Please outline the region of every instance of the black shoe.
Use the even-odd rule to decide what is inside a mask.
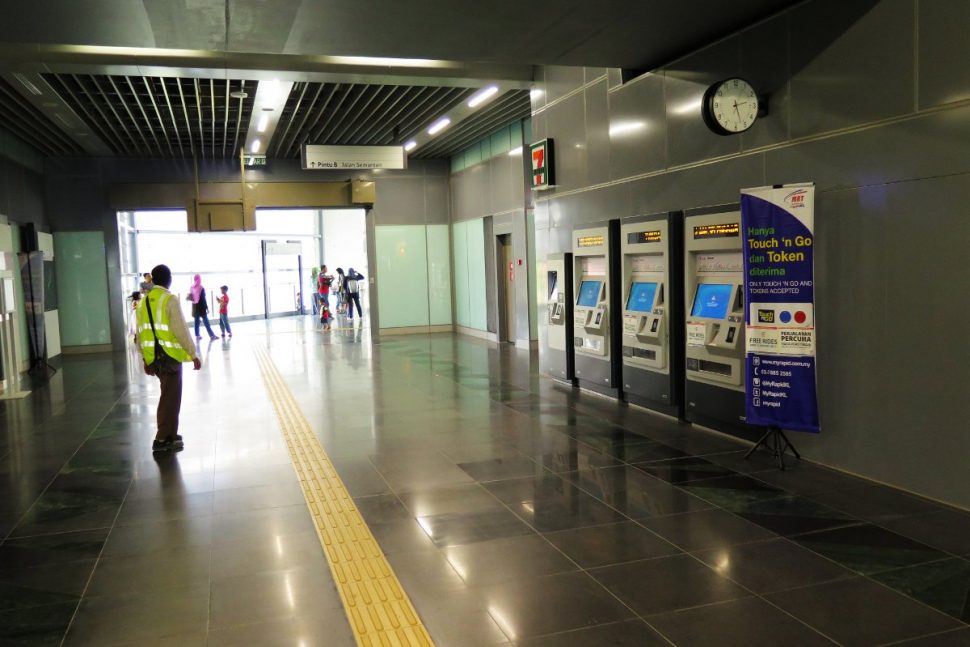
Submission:
[[[170,437],[163,440],[154,440],[152,446],[152,453],[158,453],[170,451],[178,451],[184,448],[184,444],[181,436],[177,434],[174,438]]]

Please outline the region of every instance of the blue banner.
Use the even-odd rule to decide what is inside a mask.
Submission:
[[[747,423],[810,432],[819,432],[815,361],[814,276],[814,188],[811,183],[746,190],[742,191],[741,199],[746,331],[746,417]]]

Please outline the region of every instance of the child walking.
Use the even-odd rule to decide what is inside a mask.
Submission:
[[[219,305],[219,325],[223,339],[226,338],[227,332],[230,339],[232,334],[228,319],[228,303],[229,299],[228,294],[228,286],[222,285],[220,288],[221,294],[216,298]]]
[[[332,317],[329,306],[329,302],[326,300],[322,300],[320,304],[321,309],[320,320],[323,331],[331,331],[331,321]]]

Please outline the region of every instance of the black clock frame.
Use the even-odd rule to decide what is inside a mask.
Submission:
[[[721,136],[725,136],[738,135],[749,130],[757,120],[756,118],[748,127],[741,131],[730,131],[722,127],[717,121],[713,113],[713,101],[718,89],[729,81],[737,79],[747,83],[750,87],[754,88],[753,84],[742,77],[733,76],[721,80],[709,86],[704,94],[702,102],[702,117],[706,126],[713,132]],[[758,105],[757,117],[759,118],[767,114],[766,107],[767,103],[761,95],[756,94]]]

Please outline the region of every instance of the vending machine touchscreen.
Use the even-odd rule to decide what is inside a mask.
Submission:
[[[735,432],[744,429],[744,364],[745,342],[743,290],[743,261],[741,251],[740,212],[735,204],[724,208],[686,214],[685,220],[685,275],[687,306],[685,334],[687,418],[724,431]]]
[[[619,395],[619,349],[617,329],[618,320],[614,312],[618,300],[617,251],[618,221],[614,221],[574,231],[573,258],[573,284],[575,288],[573,315],[573,345],[575,353],[575,373],[581,387],[614,396]]]
[[[682,293],[683,285],[681,265],[682,245],[682,215],[679,211],[635,217],[621,221],[622,286],[624,298],[622,317],[622,381],[624,396],[627,401],[675,416],[682,417],[683,389],[683,356],[680,342],[683,317]]]

